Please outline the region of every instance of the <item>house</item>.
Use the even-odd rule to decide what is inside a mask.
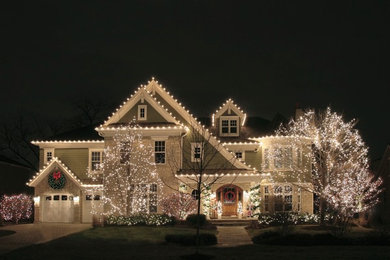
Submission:
[[[136,130],[142,132],[143,140],[153,148],[156,171],[165,184],[161,188],[152,183],[137,184],[144,188],[145,212],[161,212],[161,205],[153,206],[153,202],[175,190],[180,190],[197,195],[196,178],[202,177],[208,192],[202,195],[208,204],[202,206],[202,211],[212,217],[216,215],[216,210],[209,205],[219,205],[219,212],[224,216],[250,215],[252,208],[250,197],[254,190],[261,199],[260,212],[291,211],[313,213],[313,194],[306,189],[311,186],[311,163],[307,155],[310,151],[310,140],[298,137],[286,137],[266,135],[267,129],[253,129],[255,124],[239,106],[229,99],[211,114],[211,119],[200,120],[194,117],[189,110],[176,99],[157,80],[153,79],[146,85],[141,85],[104,123],[92,130],[84,129],[81,134],[74,133],[52,140],[32,141],[40,150],[40,171],[26,184],[34,188],[35,212],[35,222],[91,222],[93,213],[110,211],[110,207],[104,204],[101,199],[109,196],[103,192],[114,184],[105,181],[105,173],[99,173],[98,166],[102,162],[104,149],[113,145],[114,136],[135,119],[137,124]],[[96,181],[91,178],[91,171],[97,171],[102,177]],[[130,197],[133,187],[123,192]],[[304,182],[296,175],[307,176]],[[133,195],[128,203],[134,200]]]

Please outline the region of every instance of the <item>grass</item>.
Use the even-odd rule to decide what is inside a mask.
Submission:
[[[332,226],[326,227],[322,227],[318,225],[297,225],[293,226],[290,226],[291,230],[290,231],[294,233],[301,233],[313,235],[315,234],[326,233],[330,233],[334,231],[334,229]],[[356,226],[355,226],[351,228],[350,232],[347,232],[346,235],[348,237],[359,237],[368,235],[376,231],[373,229]],[[273,226],[275,227],[270,227],[259,229],[247,229],[249,235],[252,237],[259,235],[265,232],[272,231],[279,231],[281,227]]]
[[[0,237],[6,236],[16,233],[15,231],[9,230],[0,230]]]
[[[62,238],[43,244],[31,246],[14,251],[4,256],[3,259],[71,259],[75,258],[80,259],[180,259],[184,256],[193,254],[195,251],[194,247],[187,247],[170,244],[164,242],[164,237],[166,234],[195,233],[195,229],[172,227],[106,227],[88,230]],[[213,259],[259,259],[263,258],[280,259],[355,259],[390,259],[390,247],[384,246],[313,246],[309,247],[253,245],[248,246],[234,247],[229,248],[207,247],[201,247],[200,254],[215,256]],[[202,230],[202,232],[211,233],[216,231]]]

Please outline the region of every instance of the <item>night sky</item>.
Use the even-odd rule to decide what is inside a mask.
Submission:
[[[99,1],[33,1],[19,2],[1,8],[0,104],[1,116],[3,122],[21,113],[33,113],[43,118],[60,118],[73,116],[72,100],[87,96],[104,100],[117,106],[139,86],[154,76],[197,116],[209,116],[222,102],[231,97],[251,116],[260,116],[270,120],[278,111],[287,117],[292,115],[298,101],[303,107],[324,108],[329,105],[348,119],[357,118],[359,122],[357,126],[371,149],[373,159],[380,157],[390,140],[389,99],[389,47],[390,15],[389,1],[337,1],[337,5],[322,1],[301,2],[293,1],[264,1],[255,5],[244,4],[240,1],[114,1]]]

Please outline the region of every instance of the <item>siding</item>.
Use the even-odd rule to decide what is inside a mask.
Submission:
[[[144,103],[140,103],[142,102],[140,101],[129,110],[118,122],[121,123],[128,123],[132,121],[134,117],[135,118],[137,119],[138,115],[138,105],[147,105],[147,120],[143,120],[139,122],[148,122],[152,123],[161,122],[167,122],[167,120],[165,119],[145,100]]]
[[[59,158],[70,170],[82,180],[84,180],[88,178],[86,173],[87,173],[88,162],[89,156],[88,152],[88,148],[59,148],[55,149],[55,156]]]

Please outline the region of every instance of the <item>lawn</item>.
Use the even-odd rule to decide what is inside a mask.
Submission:
[[[0,230],[0,237],[10,235],[15,233],[15,231],[9,230]]]
[[[332,226],[327,227],[323,227],[318,225],[293,225],[289,226],[290,232],[297,233],[304,233],[314,235],[312,234],[325,233],[330,233],[334,230]],[[346,236],[351,237],[359,237],[368,235],[376,231],[373,229],[356,226],[353,226],[350,231],[346,233]],[[275,226],[274,227],[270,227],[259,229],[247,229],[249,235],[252,237],[256,236],[269,231],[279,231],[281,227]]]
[[[4,256],[4,259],[110,259],[181,259],[181,256],[194,253],[194,247],[187,247],[164,243],[164,234],[195,233],[195,229],[172,227],[106,227],[88,230],[62,238],[43,244],[31,246],[14,251]],[[331,258],[338,259],[390,259],[390,247],[384,246],[320,246],[306,247],[284,246],[251,245],[231,248],[207,247],[202,247],[200,251],[202,253],[214,256],[214,259],[259,259],[263,258],[278,259],[327,259]],[[201,232],[216,232],[214,231],[204,230]]]

